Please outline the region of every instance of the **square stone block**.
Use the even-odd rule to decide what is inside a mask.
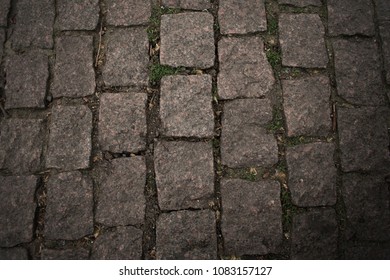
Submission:
[[[66,249],[62,250],[48,249],[44,248],[43,250],[42,248],[41,259],[44,260],[88,260],[89,258],[89,250],[82,248],[78,248]]]
[[[162,0],[162,5],[166,7],[174,8],[178,8],[192,10],[203,10],[210,9],[211,5],[210,0]]]
[[[286,4],[295,6],[299,7],[312,6],[322,6],[321,0],[279,0],[278,3],[281,4]]]
[[[151,13],[151,1],[139,0],[112,0],[107,3],[107,24],[117,26],[128,26],[135,25],[148,24]]]
[[[99,0],[79,0],[75,1],[63,0],[57,0],[57,13],[56,24],[60,30],[94,30],[98,24],[99,16]]]
[[[0,26],[7,26],[7,20],[8,14],[11,4],[11,0],[0,0]]]
[[[8,248],[0,249],[0,260],[28,260],[28,253],[26,249],[22,247],[16,247],[12,248]]]

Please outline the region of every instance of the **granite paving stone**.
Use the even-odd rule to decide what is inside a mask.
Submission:
[[[146,143],[146,108],[147,94],[142,92],[136,93],[130,92],[132,93],[104,93],[100,99],[99,124],[99,141],[101,149],[117,153],[121,153],[125,151],[134,153],[145,149]]]
[[[222,118],[221,152],[222,164],[235,168],[238,167],[261,166],[270,166],[274,164],[278,161],[278,151],[276,139],[272,134],[267,132],[266,127],[268,123],[272,121],[272,109],[269,100],[265,99],[239,99],[225,103],[224,114]]]
[[[217,252],[216,223],[214,213],[209,210],[203,210],[199,211],[179,211],[168,213],[164,213],[160,215],[157,221],[156,234],[156,259],[173,259],[184,260],[182,259],[193,260],[211,260],[217,258]]]
[[[182,66],[187,67],[201,68],[202,69],[212,67],[214,64],[215,55],[214,36],[213,30],[214,22],[213,16],[209,13],[205,12],[186,12],[186,13],[162,15],[161,20],[161,37],[160,60],[161,64],[176,67]]]
[[[337,259],[338,226],[336,214],[333,209],[325,209],[294,215],[292,224],[291,247],[291,258],[299,260],[333,260]]]
[[[207,207],[213,196],[214,192],[213,152],[211,143],[205,142],[172,142],[162,141],[156,143],[155,152],[155,167],[159,206],[161,210],[178,210],[188,208],[202,208]]]
[[[390,21],[386,22],[384,22],[380,24],[379,28],[382,41],[382,48],[384,63],[384,65],[386,73],[386,79],[388,84],[390,84]],[[390,13],[390,5],[389,7],[389,15]]]
[[[99,18],[99,0],[80,0],[76,1],[62,0],[57,0],[57,13],[56,24],[60,30],[94,30],[97,26]]]
[[[269,181],[251,182],[239,179],[222,179],[221,184],[221,193],[223,209],[221,226],[224,239],[224,254],[229,256],[254,255],[263,255],[271,253],[277,253],[282,240],[282,211],[280,199],[280,186],[278,182],[274,181]]]
[[[279,18],[279,32],[282,55],[282,63],[284,66],[314,68],[326,68],[328,61],[327,52],[324,38],[325,34],[325,29],[318,14],[281,14]]]
[[[126,227],[118,227],[113,231],[104,233],[96,239],[92,248],[92,253],[91,258],[98,260],[140,260],[142,256],[142,236],[143,234],[141,230],[130,226]]]
[[[11,4],[11,0],[0,0],[0,26],[7,26],[7,19],[9,11]]]
[[[46,185],[47,191],[44,234],[46,239],[55,239],[76,240],[93,233],[93,191],[92,180],[87,176],[83,175],[78,171],[61,173],[50,177]]]
[[[295,6],[299,7],[312,6],[322,6],[321,0],[278,0],[279,4],[286,4]]]
[[[348,260],[390,260],[390,246],[388,245],[376,244],[372,244],[362,245],[359,244],[355,245],[347,245],[347,247],[345,251],[345,258]]]
[[[107,3],[107,24],[117,26],[128,26],[135,25],[148,24],[151,13],[151,1],[139,0],[112,0]]]
[[[330,206],[336,204],[336,178],[337,172],[333,158],[335,148],[333,143],[313,143],[309,144],[299,145],[286,148],[287,167],[289,172],[288,185],[291,193],[292,201],[295,205],[303,207],[326,206]]]
[[[28,253],[26,249],[21,247],[15,247],[13,248],[7,248],[1,249],[0,247],[0,260],[28,260]]]
[[[43,250],[42,248],[41,259],[44,260],[88,260],[89,258],[89,250],[88,250],[84,248],[76,248],[60,250],[54,249],[48,249],[44,248]]]
[[[264,50],[264,43],[260,37],[233,38],[225,37],[218,42],[219,63],[220,71],[218,75],[218,94],[221,99],[232,99],[242,97],[252,98],[259,97],[263,97],[269,93],[273,87],[275,80],[272,69],[266,57]]]
[[[52,108],[51,113],[51,119],[49,141],[46,157],[46,167],[60,169],[67,171],[79,169],[88,168],[90,164],[91,146],[92,120],[92,114],[89,108],[85,105],[75,106],[69,106],[57,105]]]
[[[147,33],[145,28],[137,27],[138,28],[115,29],[108,30],[108,32],[105,36],[106,48],[106,60],[102,72],[103,79],[106,86],[129,86],[134,85],[139,86],[143,86],[147,85],[148,79],[148,69],[149,57],[148,53],[149,49]]]
[[[45,104],[44,100],[46,95],[47,81],[49,77],[48,62],[48,58],[46,54],[40,51],[31,51],[21,54],[14,54],[7,57],[5,69],[6,69],[7,81],[5,89],[6,97],[5,108],[44,108]]]
[[[162,5],[166,7],[174,8],[178,8],[192,10],[204,10],[209,9],[211,8],[211,4],[210,0],[162,0]]]
[[[97,178],[97,203],[95,215],[96,222],[109,226],[129,225],[130,224],[134,225],[144,223],[145,203],[144,190],[146,182],[146,171],[145,160],[143,156],[137,156],[135,157],[114,159],[106,165],[101,166],[99,175]]]
[[[38,119],[8,119],[0,121],[0,169],[7,169],[14,174],[18,174],[33,173],[39,171],[41,167],[41,161],[44,133],[43,121]]]
[[[56,60],[54,70],[54,78],[52,92],[54,97],[79,97],[91,95],[95,92],[95,73],[93,67],[93,36],[64,36],[57,39],[56,44]]]
[[[37,185],[37,177],[33,176],[0,176],[0,208],[0,247],[11,247],[21,243],[30,242],[33,237],[33,228],[35,212],[37,206],[35,202],[35,193]]]
[[[377,16],[380,21],[386,21],[390,20],[390,2],[387,0],[375,0],[375,4],[376,8]]]
[[[201,75],[181,76],[165,76],[161,81],[160,113],[162,125],[161,131],[165,136],[186,137],[212,137],[214,133],[214,119],[212,103],[212,79],[210,75]]]

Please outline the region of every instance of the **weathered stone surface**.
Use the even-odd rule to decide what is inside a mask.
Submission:
[[[45,224],[44,231],[46,239],[55,239],[76,240],[93,233],[93,190],[92,181],[89,177],[82,175],[79,171],[62,173],[50,177],[47,183],[47,202],[45,214]]]
[[[379,244],[370,244],[372,243],[365,245],[356,244],[358,245],[348,245],[345,251],[345,258],[349,260],[390,260],[390,247],[388,244],[387,246],[383,244],[377,245]]]
[[[344,175],[343,180],[343,197],[346,209],[347,221],[347,239],[355,237],[361,240],[374,240],[379,241],[390,240],[389,231],[390,233],[390,214],[389,203],[390,198],[388,184],[382,176],[366,176],[352,173]]]
[[[245,255],[263,255],[277,252],[282,240],[282,211],[280,199],[280,185],[275,181],[270,181],[250,182],[239,179],[222,179],[221,184],[221,194],[223,203],[222,224],[222,233],[224,237],[224,241],[225,255],[232,255],[236,256]]]
[[[11,38],[12,48],[18,50],[30,47],[46,48],[47,49],[53,47],[53,27],[55,15],[55,0],[18,0],[16,7],[16,12],[15,25],[13,26],[13,30]]]
[[[291,258],[301,260],[315,260],[324,259],[333,260],[337,258],[337,249],[338,227],[335,211],[332,209],[327,209],[323,210],[318,210],[306,213],[296,215],[293,219],[292,232]]]
[[[373,36],[375,33],[374,18],[374,8],[371,0],[345,0],[341,1],[337,0],[327,0],[328,10],[328,23],[329,33],[332,35],[341,35],[339,34],[349,35],[362,34],[362,35]]]
[[[211,144],[202,142],[192,143],[194,142],[157,142],[155,149],[155,166],[159,205],[162,210],[172,210],[190,208],[200,208],[207,207],[212,198],[214,191],[213,153]]]
[[[156,255],[157,259],[176,259],[180,260],[187,259],[199,259],[208,260],[217,258],[217,248],[216,225],[214,213],[209,210],[202,210],[200,211],[180,211],[168,213],[164,213],[160,215],[157,221],[156,238]]]
[[[338,93],[340,95],[348,101],[355,104],[372,105],[385,104],[385,95],[381,78],[380,59],[377,46],[374,41],[349,41],[340,39],[334,41],[333,45],[335,56],[335,69]]]
[[[89,258],[89,250],[82,248],[76,248],[60,250],[50,249],[43,248],[42,251],[41,256],[42,260],[88,260]]]
[[[92,250],[92,259],[99,260],[140,260],[142,256],[142,231],[136,228],[128,226],[130,227],[119,227],[114,231],[105,233],[98,237],[94,243]]]
[[[272,88],[275,82],[273,71],[267,60],[264,50],[264,45],[262,39],[258,37],[235,38],[223,37],[218,45],[219,61],[220,71],[218,75],[218,94],[221,99],[233,99],[239,97],[264,97]]]
[[[328,61],[327,52],[324,39],[325,33],[325,29],[318,14],[281,14],[279,18],[279,24],[280,40],[282,55],[282,64],[286,66],[314,68],[326,68]]]
[[[376,4],[377,16],[380,21],[390,20],[390,2],[387,0],[376,0],[375,2]]]
[[[89,167],[89,163],[91,152],[92,115],[92,114],[88,107],[83,105],[79,106],[65,106],[60,105],[52,107],[49,141],[46,159],[46,167],[67,170],[65,171],[87,168]]]
[[[138,152],[145,149],[146,125],[146,108],[147,93],[106,93],[101,96],[100,101],[99,126],[99,140],[101,149],[119,153],[126,151],[127,152]]]
[[[147,33],[145,28],[131,28],[127,29],[121,29],[109,30],[107,34],[105,35],[107,48],[105,65],[103,67],[103,79],[106,86],[116,86],[147,85],[148,75],[148,71],[147,67],[149,61],[148,48],[149,50]]]
[[[57,0],[57,8],[58,12],[56,22],[60,30],[93,30],[96,28],[99,18],[99,0],[80,0],[76,1],[62,0]]]
[[[162,5],[166,7],[177,8],[193,10],[203,10],[211,8],[211,5],[210,0],[162,0]]]
[[[283,92],[283,104],[287,127],[287,135],[290,136],[308,135],[315,136],[325,136],[329,134],[331,130],[330,91],[329,79],[325,76],[318,76],[295,80],[282,80]]]
[[[17,244],[31,241],[33,236],[33,227],[36,204],[34,199],[37,181],[36,176],[14,176],[6,177],[0,176],[0,229],[0,247],[9,247],[17,245]]]
[[[386,74],[386,79],[388,84],[390,84],[390,22],[388,21],[389,22],[384,22],[380,24],[379,28],[382,41],[382,47],[384,63]],[[389,15],[390,13],[390,4],[389,6]]]
[[[0,122],[0,168],[10,170],[13,174],[33,173],[41,169],[41,158],[44,134],[43,125],[43,120],[25,119],[7,119]]]
[[[102,166],[97,182],[97,203],[95,217],[96,221],[107,226],[113,226],[135,224],[140,224],[144,222],[145,203],[144,190],[146,182],[146,174],[145,159],[141,156],[136,157],[115,159],[105,166]]]
[[[214,66],[215,52],[213,29],[214,20],[212,15],[205,12],[201,13],[197,12],[189,12],[185,13],[164,15],[161,18],[161,41],[160,58],[161,64],[176,67],[182,66],[186,67],[207,68]]]
[[[54,79],[52,92],[54,97],[59,97],[63,96],[68,97],[79,97],[91,95],[94,93],[95,87],[95,73],[93,67],[93,36],[64,36],[57,39],[56,44],[56,61],[54,69]]]
[[[321,0],[278,0],[279,4],[286,4],[300,7],[311,6],[320,6],[322,5]]]
[[[272,110],[270,102],[266,99],[242,99],[225,103],[224,108],[224,112],[222,120],[221,150],[222,164],[232,167],[267,166],[275,164],[278,160],[278,152],[277,143],[275,137],[266,131],[266,126],[272,119]]]
[[[330,143],[312,143],[286,148],[286,156],[289,173],[288,184],[291,194],[293,203],[298,206],[304,207],[319,206],[334,205],[336,202],[336,178],[337,172],[333,158],[335,146]]]
[[[3,48],[4,50],[3,45],[4,44],[6,37],[5,31],[4,29],[0,29],[0,61],[3,55]]]
[[[11,0],[0,0],[0,26],[7,26],[7,18],[9,10],[11,4]]]
[[[0,249],[0,260],[27,260],[28,258],[28,253],[26,249],[21,247],[16,247],[14,248]]]
[[[7,81],[5,89],[6,97],[5,108],[44,108],[45,106],[44,100],[46,93],[47,81],[49,77],[48,64],[48,58],[45,53],[38,51],[32,51],[22,54],[9,55],[6,60],[6,69]]]
[[[107,3],[107,24],[111,25],[120,26],[127,26],[144,24],[148,24],[151,13],[151,1],[139,0],[112,0]]]
[[[224,0],[219,3],[218,18],[219,18],[220,30],[221,34],[242,34],[260,31],[265,31],[267,28],[267,24],[264,0],[248,0],[244,1],[230,0]]]
[[[378,171],[382,170],[389,171],[390,157],[388,148],[389,144],[387,117],[389,116],[389,110],[385,108],[365,107],[360,108],[338,108],[338,127],[340,140],[341,158],[341,163],[343,171],[347,172],[360,170],[367,171]]]
[[[162,127],[162,133],[167,136],[188,137],[212,137],[214,133],[214,119],[212,103],[212,80],[210,75],[201,75],[181,76],[167,76],[162,78],[161,85],[160,112]]]

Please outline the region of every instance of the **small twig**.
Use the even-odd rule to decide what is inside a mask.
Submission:
[[[100,53],[102,40],[103,23],[102,21],[100,25],[99,38],[99,42],[96,58],[95,63],[95,67],[99,66],[98,65]]]

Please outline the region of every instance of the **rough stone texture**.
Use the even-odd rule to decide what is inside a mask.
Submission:
[[[388,148],[389,144],[389,140],[387,118],[389,115],[389,110],[385,108],[365,107],[360,108],[338,108],[338,126],[340,141],[342,171],[347,172],[360,170],[367,171],[381,171],[379,170],[389,171],[390,157]]]
[[[26,249],[21,247],[16,247],[14,248],[0,249],[0,260],[27,260],[28,258],[28,253]]]
[[[5,108],[44,108],[45,106],[44,100],[46,93],[47,81],[49,77],[48,64],[48,59],[47,55],[39,51],[32,51],[22,54],[16,54],[8,56],[6,60],[6,69],[7,81],[5,89],[6,97]]]
[[[17,245],[17,244],[31,241],[33,237],[33,227],[35,212],[37,206],[34,200],[37,182],[37,178],[34,176],[14,176],[6,177],[0,176],[0,229],[0,247],[9,247]]]
[[[285,66],[299,67],[316,68],[326,68],[328,61],[327,52],[324,39],[325,33],[325,29],[318,14],[281,14],[279,18],[279,30],[282,55],[282,64]]]
[[[13,32],[11,38],[12,48],[18,50],[30,47],[46,48],[47,49],[53,47],[53,26],[55,15],[55,0],[20,0],[17,2],[16,11],[15,24],[13,27]]]
[[[105,36],[106,48],[106,59],[102,73],[104,82],[106,86],[129,86],[134,85],[143,86],[147,85],[149,56],[148,52],[149,48],[147,33],[145,28],[130,28],[126,29],[121,29],[109,30]]]
[[[87,235],[92,234],[94,229],[93,224],[93,191],[92,180],[88,177],[82,175],[79,171],[62,173],[50,177],[47,183],[47,193],[45,217],[45,224],[44,231],[46,239],[59,239],[72,240],[79,239]]]
[[[201,10],[210,9],[211,5],[210,0],[162,0],[162,5],[166,7],[177,8],[193,10]]]
[[[41,256],[42,260],[88,260],[89,258],[89,250],[82,248],[76,248],[60,250],[51,249],[47,249],[43,248],[42,251]]]
[[[100,101],[99,126],[99,141],[101,149],[117,153],[128,152],[138,152],[145,149],[146,129],[146,109],[147,93],[106,93],[101,96]]]
[[[212,103],[212,80],[210,75],[172,76],[163,77],[161,84],[160,111],[162,126],[162,133],[167,136],[188,137],[212,137],[214,133],[214,119]]]
[[[76,1],[62,0],[57,0],[57,8],[58,14],[56,19],[56,23],[60,30],[94,30],[98,24],[99,16],[99,0],[80,0]]]
[[[107,3],[107,24],[111,25],[120,26],[127,26],[144,24],[148,24],[151,13],[151,1],[139,0],[112,0]]]
[[[136,228],[132,227],[118,227],[115,231],[111,232],[107,232],[98,237],[94,243],[92,250],[92,259],[99,260],[140,260],[142,256],[142,231]]]
[[[279,4],[286,4],[300,7],[311,6],[320,6],[322,5],[321,0],[278,0]]]
[[[385,104],[385,95],[381,78],[380,59],[377,46],[374,41],[350,41],[340,39],[342,40],[335,40],[333,45],[335,56],[335,69],[338,93],[340,95],[348,101],[355,104],[372,105]]]
[[[264,50],[264,45],[262,39],[258,37],[235,38],[223,37],[218,44],[219,62],[220,71],[218,75],[218,94],[221,99],[233,99],[239,97],[247,97],[251,98],[258,97],[264,97],[272,88],[275,82],[273,71],[266,57]]]
[[[288,184],[290,190],[293,203],[298,206],[304,207],[334,205],[336,202],[336,178],[337,172],[333,158],[335,146],[330,143],[313,143],[289,147],[286,150],[286,156],[289,173]]]
[[[219,3],[218,18],[219,18],[220,30],[221,34],[243,34],[252,32],[265,31],[267,28],[267,23],[265,7],[264,0],[248,0],[244,1],[232,0],[224,0]]]
[[[44,134],[43,125],[43,120],[25,119],[7,119],[0,122],[0,169],[9,169],[13,174],[33,173],[40,170],[41,166],[41,158]]]
[[[1,61],[3,54],[3,48],[4,50],[3,45],[4,44],[6,37],[5,31],[4,29],[0,29],[0,61]]]
[[[224,237],[224,254],[237,256],[244,255],[263,255],[277,252],[282,240],[282,211],[280,199],[280,185],[275,181],[270,181],[250,182],[239,179],[222,179],[221,184],[221,194],[223,203],[222,224],[222,233]]]
[[[214,20],[212,15],[205,12],[201,13],[197,12],[189,12],[186,13],[162,15],[161,20],[161,39],[160,60],[161,64],[176,67],[182,66],[186,67],[207,68],[214,66],[215,52],[213,29]]]
[[[291,258],[301,260],[317,260],[324,259],[333,260],[337,259],[337,249],[338,229],[338,225],[335,211],[332,209],[327,209],[323,210],[318,210],[306,213],[296,215],[293,219],[292,228],[292,233]]]
[[[342,34],[347,35],[351,35],[360,34],[369,36],[373,36],[375,33],[374,18],[374,8],[371,0],[327,0],[328,16],[328,27],[330,35],[338,35]]]
[[[95,216],[96,221],[107,226],[113,226],[135,224],[140,224],[144,222],[145,203],[144,190],[146,182],[146,174],[145,159],[141,155],[137,157],[114,159],[107,165],[101,168],[97,184],[97,204]]]
[[[387,83],[389,83],[390,85],[390,22],[382,22],[379,27],[381,39],[382,39],[382,47],[384,62],[385,69],[386,73],[386,77]],[[390,4],[389,6],[389,15],[390,13]]]
[[[272,119],[272,110],[270,102],[266,99],[246,99],[242,100],[235,100],[224,104],[224,114],[222,120],[222,128],[221,144],[222,164],[232,167],[267,166],[275,164],[278,160],[278,151],[276,139],[272,134],[266,131],[266,126]]]
[[[187,259],[193,259],[208,260],[217,258],[216,223],[214,215],[210,210],[203,210],[199,211],[180,211],[168,213],[164,213],[160,215],[157,221],[156,238],[156,259],[176,259],[180,260]]]
[[[352,173],[344,175],[343,180],[343,199],[346,207],[347,223],[347,239],[350,239],[354,237],[361,240],[372,240],[379,241],[390,240],[390,211],[389,206],[390,198],[388,184],[382,176],[366,176]]]
[[[207,207],[213,196],[214,189],[213,153],[211,143],[197,142],[198,143],[189,142],[157,142],[155,149],[155,164],[156,180],[159,204],[162,210],[172,210],[190,208],[200,208]]]
[[[88,107],[83,105],[79,106],[65,106],[60,105],[52,107],[49,141],[46,159],[46,167],[61,169],[66,171],[87,168],[89,167],[89,163],[91,152],[92,115],[92,114]]]
[[[380,21],[389,20],[390,20],[390,1],[386,0],[376,0],[375,2],[376,4],[377,16]]]
[[[7,26],[7,18],[9,10],[11,4],[11,0],[0,0],[0,26]]]
[[[380,245],[376,244],[361,245],[357,244],[358,245],[351,245],[346,248],[345,253],[345,258],[349,260],[390,260],[390,246],[381,244]]]

